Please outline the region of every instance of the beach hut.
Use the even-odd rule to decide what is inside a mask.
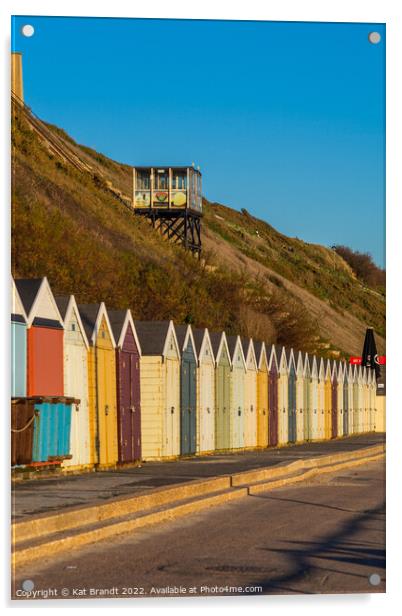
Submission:
[[[359,378],[358,367],[355,365],[353,365],[352,392],[353,390],[353,415],[352,413],[353,424],[352,433],[355,434],[359,433],[359,417],[360,413],[359,400]]]
[[[360,427],[360,432],[365,434],[366,430],[367,409],[366,406],[366,367],[362,365],[360,372],[360,402],[361,406]]]
[[[287,357],[285,347],[281,347],[279,354],[278,397],[278,444],[283,445],[288,443],[289,433],[288,397],[289,393]]]
[[[303,432],[304,440],[307,441],[312,440],[312,433],[311,429],[312,423],[312,417],[313,411],[312,407],[311,384],[311,371],[310,362],[309,358],[308,353],[305,353],[303,359]]]
[[[26,384],[27,374],[27,316],[24,307],[13,278],[11,278],[11,372],[11,397],[25,397],[27,390]]]
[[[235,336],[229,335],[226,337],[229,351],[231,364],[230,381],[230,449],[240,449],[246,447],[246,432],[247,428],[246,421],[250,421],[249,414],[245,409],[246,367],[246,363],[240,336]]]
[[[348,386],[348,435],[354,434],[354,397],[355,399],[354,390],[354,381],[355,369],[354,371],[355,366],[348,364],[346,368],[347,377],[346,381]]]
[[[356,366],[355,377],[356,385],[355,383],[356,399],[356,407],[358,411],[355,417],[356,425],[356,433],[363,433],[363,418],[364,414],[363,409],[364,402],[363,397],[363,367],[360,365]]]
[[[374,432],[376,428],[375,404],[376,384],[376,379],[375,370],[370,370],[370,427],[370,431]]]
[[[180,352],[174,326],[172,321],[135,321],[134,322],[141,349],[140,374],[142,458],[147,460],[176,457],[180,455]]]
[[[317,414],[318,418],[317,425],[317,438],[321,440],[325,438],[325,376],[326,368],[324,359],[320,357],[318,367],[318,379],[317,390],[318,394],[317,405]]]
[[[254,344],[254,349],[256,357],[258,370],[257,375],[257,446],[263,448],[268,447],[268,435],[269,431],[268,416],[268,359],[267,357],[265,343],[257,340]]]
[[[198,428],[197,433],[197,445],[196,449],[197,453],[205,453],[212,452],[215,448],[215,360],[210,337],[207,329],[192,329],[196,349],[198,378],[197,379],[197,424]]]
[[[332,362],[331,375],[331,438],[336,438],[338,435],[338,364],[335,360]]]
[[[378,377],[376,377],[375,400],[375,432],[386,432],[386,365],[381,365],[381,371]]]
[[[319,364],[315,355],[309,357],[310,381],[310,440],[317,440],[320,438],[319,434],[320,420],[319,379]]]
[[[266,350],[268,362],[268,415],[269,439],[268,444],[271,448],[278,444],[278,426],[279,420],[278,415],[279,411],[278,392],[278,386],[279,364],[276,352],[275,345],[266,346]]]
[[[259,410],[257,406],[257,401],[258,393],[257,389],[258,371],[257,360],[253,340],[246,338],[241,338],[242,348],[245,361],[246,370],[245,375],[244,404],[244,447],[249,448],[253,448],[257,447],[258,441],[257,437],[258,423],[258,418]]]
[[[103,302],[99,304],[79,304],[78,308],[82,323],[89,343],[88,366],[89,406],[90,430],[91,462],[99,468],[108,468],[116,465],[118,461],[118,436],[117,403],[115,341],[105,304]]]
[[[293,349],[289,349],[285,351],[286,355],[287,372],[288,390],[288,404],[287,408],[288,418],[288,442],[292,443],[296,442],[297,435],[296,432],[297,419],[296,394],[296,363]]]
[[[108,310],[108,315],[116,346],[115,350],[116,358],[116,389],[118,432],[118,463],[130,463],[141,460],[141,412],[140,371],[141,348],[131,312],[127,310]]]
[[[46,277],[41,279],[17,279],[15,283],[27,317],[27,396],[63,396],[64,392],[63,374],[64,370],[63,343],[63,335],[64,331],[61,316]]]
[[[230,414],[231,406],[231,363],[228,345],[225,333],[210,332],[210,337],[215,359],[215,449],[219,451],[222,450],[229,450],[231,445],[231,436],[230,432],[231,426]]]
[[[303,353],[300,351],[295,354],[296,376],[296,441],[301,442],[305,440],[304,422],[305,423],[304,417],[307,413],[305,397],[304,377],[305,371],[305,363]]]
[[[64,395],[80,400],[72,411],[71,420],[70,445],[71,457],[63,462],[63,466],[71,470],[77,468],[82,469],[91,466],[90,427],[89,406],[88,371],[88,353],[89,345],[87,337],[75,298],[71,296],[55,297],[56,302],[63,321],[64,331]]]
[[[345,362],[341,362],[340,367],[340,372],[342,377],[340,385],[342,389],[342,394],[340,390],[338,396],[342,396],[343,415],[342,422],[342,435],[346,437],[349,433],[349,365]],[[339,421],[338,423],[338,431],[339,429]]]
[[[332,429],[331,425],[332,421],[332,384],[331,380],[332,372],[332,363],[328,358],[324,363],[325,367],[324,386],[324,439],[331,439],[332,433]]]
[[[181,455],[192,455],[196,453],[197,428],[197,411],[196,407],[197,397],[197,358],[194,339],[190,325],[176,325],[175,329],[181,357],[180,374],[180,451]]]
[[[363,376],[363,432],[370,432],[370,373],[369,375],[370,369],[364,365],[362,372]]]
[[[344,416],[345,412],[344,405],[344,361],[340,361],[336,363],[337,377],[336,376],[337,385],[337,436],[344,436]]]

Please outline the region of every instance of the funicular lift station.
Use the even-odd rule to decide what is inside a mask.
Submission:
[[[146,216],[151,222],[153,227],[160,231],[162,235],[182,245],[187,249],[200,256],[201,248],[202,189],[200,171],[193,166],[185,167],[133,167],[133,207],[136,214]]]

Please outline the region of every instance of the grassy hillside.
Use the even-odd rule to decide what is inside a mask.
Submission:
[[[32,130],[20,111],[14,110],[13,125],[12,240],[13,272],[15,276],[47,276],[56,294],[74,293],[80,303],[102,300],[111,308],[130,307],[136,318],[172,318],[176,321],[239,333],[324,354],[360,353],[366,324],[373,326],[381,337],[385,332],[383,296],[359,282],[346,262],[332,250],[282,235],[265,222],[256,219],[245,211],[239,212],[219,204],[204,202],[203,239],[203,258],[200,262],[180,248],[162,239],[145,221],[134,216],[108,188],[111,184],[125,195],[131,195],[131,169],[74,142],[59,128],[49,127],[92,168],[92,173],[80,172],[51,152],[44,141]],[[378,336],[379,347],[383,350],[383,340]]]

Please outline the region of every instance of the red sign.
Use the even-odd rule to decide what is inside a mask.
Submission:
[[[361,365],[362,363],[362,357],[357,357],[358,356],[354,357],[350,357],[349,362],[352,365]]]
[[[381,365],[385,365],[386,363],[386,357],[385,355],[383,356],[376,355],[374,359],[377,364]]]

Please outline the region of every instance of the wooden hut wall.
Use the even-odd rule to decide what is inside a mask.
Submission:
[[[212,452],[215,448],[215,362],[211,343],[207,328],[203,332],[198,353],[197,401],[197,453],[203,453]],[[197,333],[193,334],[196,338]]]
[[[95,431],[96,435],[96,441],[98,445],[97,457],[97,461],[100,467],[112,466],[116,464],[118,460],[117,401],[116,378],[115,343],[106,317],[103,315],[96,333],[95,343],[96,363],[97,410]]]
[[[331,370],[331,363],[329,359],[325,363],[324,391],[324,439],[330,439],[332,434],[332,428],[331,424],[332,414],[332,393]]]
[[[288,388],[288,404],[287,408],[288,426],[288,442],[292,443],[296,442],[297,409],[296,392],[296,379],[297,381],[295,358],[293,349],[286,351],[287,370]]]
[[[181,359],[180,368],[180,455],[191,455],[196,453],[197,427],[197,413],[196,409],[197,395],[197,359],[194,340],[191,330],[191,326],[176,326],[176,334],[179,342]],[[181,330],[181,335],[178,334]]]
[[[312,439],[312,433],[311,428],[312,422],[312,418],[311,385],[311,373],[309,356],[306,352],[303,359],[304,364],[303,369],[303,432],[304,440],[307,441]]]
[[[63,329],[62,320],[47,279],[35,280],[16,280],[16,285],[25,309],[27,316],[27,396],[39,395],[48,396],[62,396],[64,391],[63,375],[64,369],[63,346]]]
[[[338,365],[336,361],[333,361],[332,365],[331,374],[331,438],[336,438],[338,435],[338,377]]]
[[[177,457],[180,453],[180,354],[173,324],[171,321],[163,331],[163,340],[158,340],[158,352],[153,353],[147,352],[145,345],[149,336],[156,334],[152,329],[158,327],[158,337],[160,337],[158,323],[146,322],[144,330],[144,323],[135,321],[142,352],[140,364],[142,456],[144,460]]]
[[[141,349],[130,310],[109,310],[108,314],[116,344],[117,413],[118,421],[118,461],[122,464],[130,463],[141,460],[141,406],[140,383],[140,363]]]
[[[230,449],[240,449],[245,447],[246,429],[246,421],[248,417],[246,412],[245,401],[246,375],[246,368],[245,359],[240,338],[239,336],[233,337],[229,335],[228,342],[231,363],[230,380]]]
[[[348,370],[348,392],[349,396],[348,419],[348,434],[354,434],[355,418],[355,394],[354,379],[355,373],[353,365],[349,365]]]
[[[311,418],[310,422],[311,440],[319,440],[319,415],[320,411],[319,404],[319,382],[318,375],[319,367],[317,363],[317,359],[314,355],[310,360],[310,398]]]
[[[268,364],[265,344],[261,343],[258,347],[255,346],[258,364],[257,381],[257,447],[267,448],[268,444],[269,425],[268,420],[268,386]]]
[[[295,355],[296,371],[296,441],[301,442],[305,440],[304,431],[304,416],[306,411],[304,395],[305,391],[304,384],[304,366],[303,355],[300,351]]]
[[[255,448],[257,445],[257,425],[258,421],[257,398],[257,364],[253,342],[250,338],[249,342],[245,340],[242,346],[246,363],[244,395],[244,448]],[[245,348],[248,351],[245,353]]]
[[[344,411],[345,413],[344,404],[344,362],[341,361],[337,363],[337,436],[343,436],[344,430]]]
[[[88,353],[89,345],[74,296],[67,298],[55,298],[63,317],[64,331],[64,390],[65,396],[81,400],[72,410],[70,443],[71,449],[71,458],[64,461],[63,466],[69,469],[77,468],[81,469],[90,466],[93,461],[91,457],[89,409],[88,360]],[[65,305],[65,310],[61,307]]]
[[[321,358],[318,365],[318,379],[317,390],[318,394],[317,413],[318,420],[317,421],[317,436],[319,440],[323,439],[325,434],[324,429],[325,398],[325,367],[324,360]]]
[[[220,341],[218,347],[214,352],[216,357],[215,388],[216,402],[215,409],[215,450],[226,450],[230,449],[231,437],[230,431],[231,425],[230,417],[231,401],[231,363],[227,344],[225,334],[219,335]]]
[[[288,443],[288,370],[285,350],[283,346],[280,352],[278,387],[278,444],[282,445]]]
[[[269,436],[269,446],[276,446],[278,443],[278,428],[279,416],[278,418],[279,411],[278,404],[279,406],[278,397],[278,384],[279,364],[275,347],[273,344],[271,347],[267,347],[268,371],[268,410],[269,416],[268,420]]]

